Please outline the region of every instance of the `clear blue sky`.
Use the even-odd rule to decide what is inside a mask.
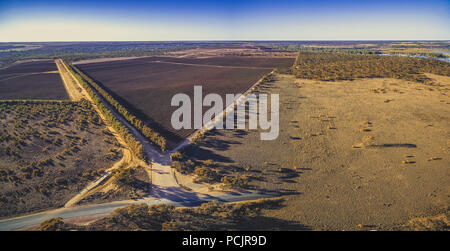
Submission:
[[[450,2],[446,0],[404,1],[395,0],[333,1],[326,0],[306,1],[281,0],[277,1],[177,1],[137,1],[133,0],[121,1],[108,1],[62,0],[56,1],[24,0],[16,1],[0,0],[0,41],[142,41],[165,40],[450,40]]]

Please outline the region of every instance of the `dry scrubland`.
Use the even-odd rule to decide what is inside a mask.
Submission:
[[[152,57],[135,59],[75,65],[108,91],[123,105],[132,113],[167,138],[169,149],[185,137],[194,132],[194,130],[174,130],[171,125],[169,115],[178,107],[171,107],[170,103],[172,96],[178,93],[185,93],[193,97],[193,85],[203,85],[203,93],[217,93],[221,95],[228,93],[242,93],[264,75],[276,67],[285,68],[290,66],[294,60],[293,58],[230,57],[195,58]]]
[[[450,76],[450,64],[446,62],[431,59],[427,59],[393,56],[369,55],[364,55],[341,53],[309,52],[300,52],[296,60],[293,72],[300,78],[328,81],[339,80],[351,80],[359,78],[378,78],[385,77],[402,79],[425,83],[431,83],[434,82],[423,73],[431,73],[446,76]]]
[[[442,59],[449,58],[450,56],[449,52],[450,53],[449,49],[437,48],[387,48],[382,50],[383,53],[391,54],[408,55],[424,56],[438,59]]]
[[[286,193],[284,206],[279,210],[265,212],[265,216],[296,222],[315,229],[342,230],[393,229],[405,223],[411,218],[448,213],[449,191],[448,178],[450,174],[449,143],[449,128],[450,100],[447,95],[449,89],[450,77],[426,75],[437,80],[433,86],[420,83],[388,78],[363,79],[351,81],[322,82],[295,78],[289,75],[279,75],[266,91],[280,94],[280,135],[277,140],[261,142],[258,131],[217,131],[189,151],[194,160],[201,161],[212,159],[216,161],[214,171],[233,176],[245,177],[253,188]]]
[[[63,85],[55,64],[53,60],[41,60],[37,61],[16,64],[10,67],[4,69],[0,69],[0,99],[4,100],[21,99],[59,100],[68,100],[69,98]]]
[[[0,182],[1,186],[0,199],[0,217],[10,216],[63,206],[69,199],[121,158],[120,146],[115,139],[107,130],[105,126],[91,106],[85,99],[79,102],[20,101],[16,102],[0,101]]]
[[[142,198],[150,193],[151,183],[149,172],[145,167],[138,165],[134,165],[128,166],[124,165],[119,167],[118,169],[112,172],[112,178],[111,178],[89,194],[76,204],[80,205],[102,203],[116,201]]]
[[[426,73],[431,72],[449,75],[449,65],[416,59],[400,61],[403,65],[394,68],[391,56],[385,61],[377,57],[359,56],[342,61],[340,56],[320,55],[297,59],[298,64],[302,66],[295,69],[298,79],[291,75],[275,75],[274,81],[263,83],[256,92],[280,93],[280,135],[276,141],[260,141],[260,131],[244,130],[218,130],[207,133],[204,140],[184,150],[182,162],[189,161],[208,168],[208,177],[225,176],[235,184],[262,190],[282,192],[286,201],[280,210],[264,212],[265,216],[293,222],[313,229],[336,230],[401,229],[448,229],[448,221],[450,160],[449,156],[450,100],[448,93],[450,86],[450,77]],[[371,67],[371,73],[354,66]],[[404,68],[411,68],[406,74],[398,74]],[[200,170],[193,173],[198,177],[204,176]],[[341,78],[353,80],[330,81]],[[387,75],[392,78],[374,78]],[[329,81],[320,81],[311,79],[325,79]],[[210,182],[219,181],[203,179]],[[314,66],[311,62],[320,63]]]

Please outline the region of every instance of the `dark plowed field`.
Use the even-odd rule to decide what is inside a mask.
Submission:
[[[40,61],[36,61],[23,63],[15,64],[7,68],[1,69],[0,70],[0,78],[2,78],[9,75],[15,74],[34,73],[38,73],[50,71],[57,71],[57,69],[56,65],[53,60],[45,60]]]
[[[39,61],[16,64],[10,67],[0,70],[0,99],[32,99],[55,100],[62,100],[69,99],[61,79],[57,72],[57,68],[53,60],[48,60],[44,61]]]
[[[171,107],[171,98],[178,93],[185,93],[190,96],[193,102],[193,85],[203,85],[203,97],[209,93],[217,93],[223,97],[229,93],[241,93],[246,90],[265,74],[278,66],[284,67],[292,65],[294,59],[283,58],[220,57],[199,59],[183,58],[152,57],[138,59],[76,65],[85,73],[101,84],[134,113],[168,138],[171,144],[178,142],[196,130],[174,130],[171,125],[171,114],[179,107]]]
[[[31,99],[54,100],[68,100],[69,98],[63,84],[61,79],[58,73],[40,73],[28,75],[19,76],[4,80],[0,80],[0,99]]]
[[[171,62],[191,64],[216,65],[221,66],[244,67],[253,67],[270,68],[272,69],[278,67],[282,68],[292,66],[294,58],[280,58],[258,57],[247,57],[235,56],[237,57],[230,56],[225,57],[221,57],[199,58],[171,58],[165,57],[157,58],[155,57],[151,60],[158,60],[166,62]]]

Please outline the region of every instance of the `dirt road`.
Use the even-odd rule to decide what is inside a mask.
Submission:
[[[54,61],[57,66],[58,70],[63,82],[67,92],[69,96],[72,101],[77,101],[81,100],[84,96],[81,91],[80,87],[76,86],[75,81],[69,73],[68,71],[62,63],[61,59],[58,59]]]
[[[123,151],[123,155],[122,159],[117,162],[111,167],[109,169],[105,170],[105,173],[94,181],[89,184],[81,191],[66,203],[64,206],[66,208],[75,206],[81,200],[86,197],[97,187],[110,177],[111,173],[116,169],[120,168],[122,165],[126,165],[130,163],[132,163],[132,157],[131,153],[129,149],[123,148],[122,151]]]
[[[0,221],[0,231],[5,231],[18,230],[36,225],[50,218],[59,217],[66,219],[71,219],[84,216],[89,216],[105,214],[109,213],[118,208],[128,206],[126,205],[145,203],[149,205],[162,204],[170,204],[176,206],[188,207],[197,206],[207,201],[217,200],[225,203],[228,202],[234,202],[258,199],[262,197],[271,197],[275,195],[271,194],[266,194],[253,192],[243,193],[232,192],[228,193],[223,193],[217,196],[209,195],[200,195],[193,193],[179,193],[176,191],[169,189],[164,190],[160,190],[160,196],[154,197],[148,197],[137,200],[133,200],[117,201],[109,203],[91,205],[68,208],[62,208],[24,216],[1,220]],[[160,198],[163,196],[170,197],[170,199]]]

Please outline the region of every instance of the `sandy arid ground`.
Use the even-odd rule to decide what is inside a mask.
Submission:
[[[243,132],[220,130],[213,136],[209,136],[201,146],[203,157],[218,160],[222,168],[243,167],[236,169],[255,178],[252,183],[256,188],[286,192],[284,206],[279,210],[266,211],[265,216],[291,221],[315,230],[345,230],[400,229],[412,219],[419,217],[434,217],[444,228],[448,228],[448,208],[450,204],[450,99],[448,95],[450,77],[428,75],[436,80],[434,86],[394,79],[362,79],[351,81],[325,82],[297,79],[290,75],[276,75],[277,80],[262,90],[280,94],[280,135],[275,141],[260,141],[260,132],[251,130]],[[278,229],[275,221],[273,228]]]

